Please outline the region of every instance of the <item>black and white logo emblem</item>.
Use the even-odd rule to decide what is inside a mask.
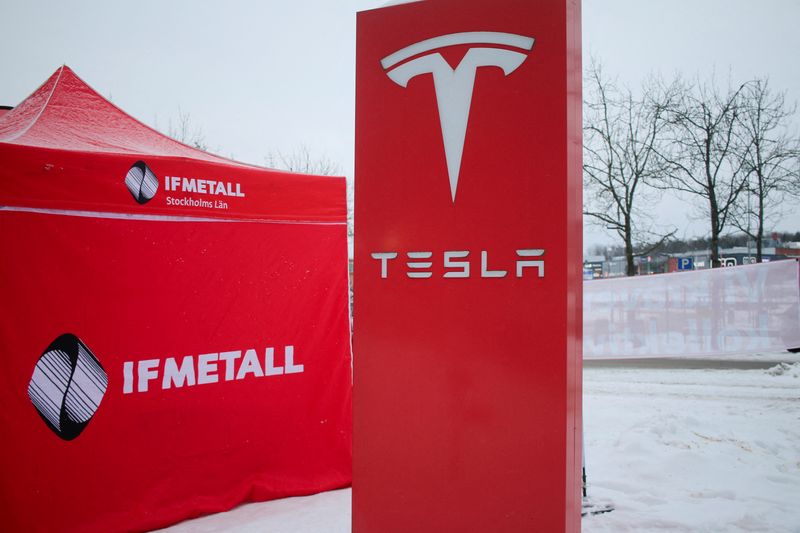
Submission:
[[[137,161],[130,169],[125,178],[125,183],[130,193],[139,204],[144,204],[154,197],[159,187],[159,181],[157,177],[147,165],[142,161]]]
[[[36,364],[28,388],[28,396],[47,426],[62,439],[71,440],[77,437],[88,424],[96,412],[108,386],[108,377],[100,363],[85,344],[75,335],[67,333],[60,336],[48,346]]]

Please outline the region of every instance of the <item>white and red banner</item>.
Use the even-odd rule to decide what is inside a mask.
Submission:
[[[439,0],[410,3],[359,13],[357,34],[355,307],[354,354],[355,361],[353,527],[355,532],[532,531],[578,531],[580,518],[581,332],[581,88],[579,3],[571,0],[518,1]]]
[[[750,353],[778,351],[800,347],[800,285],[797,261],[789,260],[743,266],[656,275],[589,281],[584,284],[584,359],[667,357],[708,357]]]
[[[0,238],[3,303],[0,307],[0,440],[0,528],[10,531],[133,531],[159,528],[201,514],[226,510],[244,502],[307,494],[347,486],[351,479],[351,376],[344,179],[294,175],[233,163],[183,147],[140,125],[107,103],[64,67],[27,101],[0,119]],[[174,155],[124,153],[166,145]],[[114,131],[105,132],[108,113],[113,114]]]

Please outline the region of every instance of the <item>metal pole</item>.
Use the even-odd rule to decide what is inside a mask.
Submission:
[[[748,264],[751,260],[751,250],[750,246],[751,230],[751,193],[749,185],[750,178],[748,173],[746,189],[747,193],[747,233],[746,237],[747,245],[747,258]]]

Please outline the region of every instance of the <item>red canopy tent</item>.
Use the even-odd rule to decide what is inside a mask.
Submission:
[[[0,265],[4,299],[0,312],[0,401],[0,424],[5,451],[0,457],[0,525],[7,530],[149,530],[204,513],[222,511],[243,502],[311,493],[349,485],[351,477],[351,384],[344,179],[279,172],[235,162],[183,145],[134,120],[94,91],[64,65],[22,103],[0,117],[0,241],[5,256]]]

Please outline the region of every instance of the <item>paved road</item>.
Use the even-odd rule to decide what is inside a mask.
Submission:
[[[797,356],[787,352],[786,357],[775,356],[771,355],[763,359],[753,360],[739,360],[672,358],[660,358],[605,360],[584,360],[584,368],[617,368],[676,369],[739,369],[743,370],[760,369],[768,369],[782,362],[790,362],[798,360]]]

